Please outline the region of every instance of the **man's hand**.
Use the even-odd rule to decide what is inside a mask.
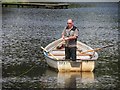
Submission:
[[[70,40],[78,38],[75,36],[71,36],[69,37],[62,37],[62,40],[67,41],[65,40]]]
[[[70,38],[62,36],[62,40],[65,41],[69,39]]]
[[[65,38],[63,34],[62,39],[64,42],[65,40]]]
[[[66,37],[62,37],[62,40],[65,41],[69,39],[68,37],[64,38]]]
[[[67,37],[65,38],[63,39],[65,40],[69,40],[69,38]]]

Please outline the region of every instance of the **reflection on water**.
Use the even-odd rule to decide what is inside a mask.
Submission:
[[[94,73],[92,72],[56,72],[52,70],[49,69],[45,71],[47,72],[45,74],[50,76],[48,77],[56,77],[56,80],[57,88],[80,88],[81,83],[82,84],[87,85],[88,84],[89,86],[90,83],[94,83],[95,82],[94,79]]]
[[[94,77],[93,72],[69,72],[65,73],[59,72],[58,75],[58,79],[57,77],[58,83],[60,86],[60,87],[71,88],[71,87],[74,88],[78,88],[76,87],[80,84],[78,83],[86,83],[84,84],[88,83],[88,84],[93,81],[94,81]]]

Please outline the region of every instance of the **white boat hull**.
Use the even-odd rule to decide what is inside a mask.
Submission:
[[[94,56],[91,58],[85,57],[84,55],[84,59],[83,57],[82,59],[80,55],[79,58],[80,56],[79,60],[75,61],[65,60],[63,59],[57,60],[54,58],[50,56],[45,52],[44,53],[47,64],[51,67],[56,69],[61,72],[68,71],[93,71],[95,67],[95,61],[97,60],[98,56],[99,55],[95,52]],[[54,43],[50,43],[52,44],[47,46],[44,48],[49,51],[51,50],[51,46],[54,46],[52,45]],[[85,48],[90,49],[92,50],[93,49],[89,47],[85,47]],[[63,57],[61,56],[55,56],[58,57]]]
[[[64,72],[69,71],[67,72],[72,71],[93,71],[95,66],[95,61],[94,60],[88,61],[90,60],[82,60],[84,61],[81,60],[80,62],[66,61],[60,60],[62,61],[53,60],[50,58],[46,57],[45,59],[46,59],[47,64],[51,67],[56,69],[61,72]]]

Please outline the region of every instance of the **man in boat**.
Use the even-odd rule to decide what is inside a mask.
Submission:
[[[76,52],[77,46],[76,48],[77,44],[78,32],[78,30],[76,26],[75,27],[72,19],[68,19],[67,24],[67,25],[63,31],[62,34],[62,39],[65,40],[65,59],[73,59],[71,60],[76,61]]]

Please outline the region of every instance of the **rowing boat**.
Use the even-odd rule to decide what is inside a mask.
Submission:
[[[58,46],[62,46],[64,43],[65,42],[61,40],[63,39],[59,39],[57,40],[56,40],[49,44],[44,48],[45,50],[44,49],[44,54],[47,64],[51,67],[56,69],[61,72],[68,71],[93,71],[95,67],[95,61],[96,61],[98,57],[98,53],[94,51],[93,52],[81,53],[82,52],[86,52],[88,50],[94,50],[91,47],[79,41],[77,41],[77,48],[76,55],[77,53],[76,59],[77,57],[76,61],[68,60],[65,59],[65,47],[59,48],[58,47]]]

